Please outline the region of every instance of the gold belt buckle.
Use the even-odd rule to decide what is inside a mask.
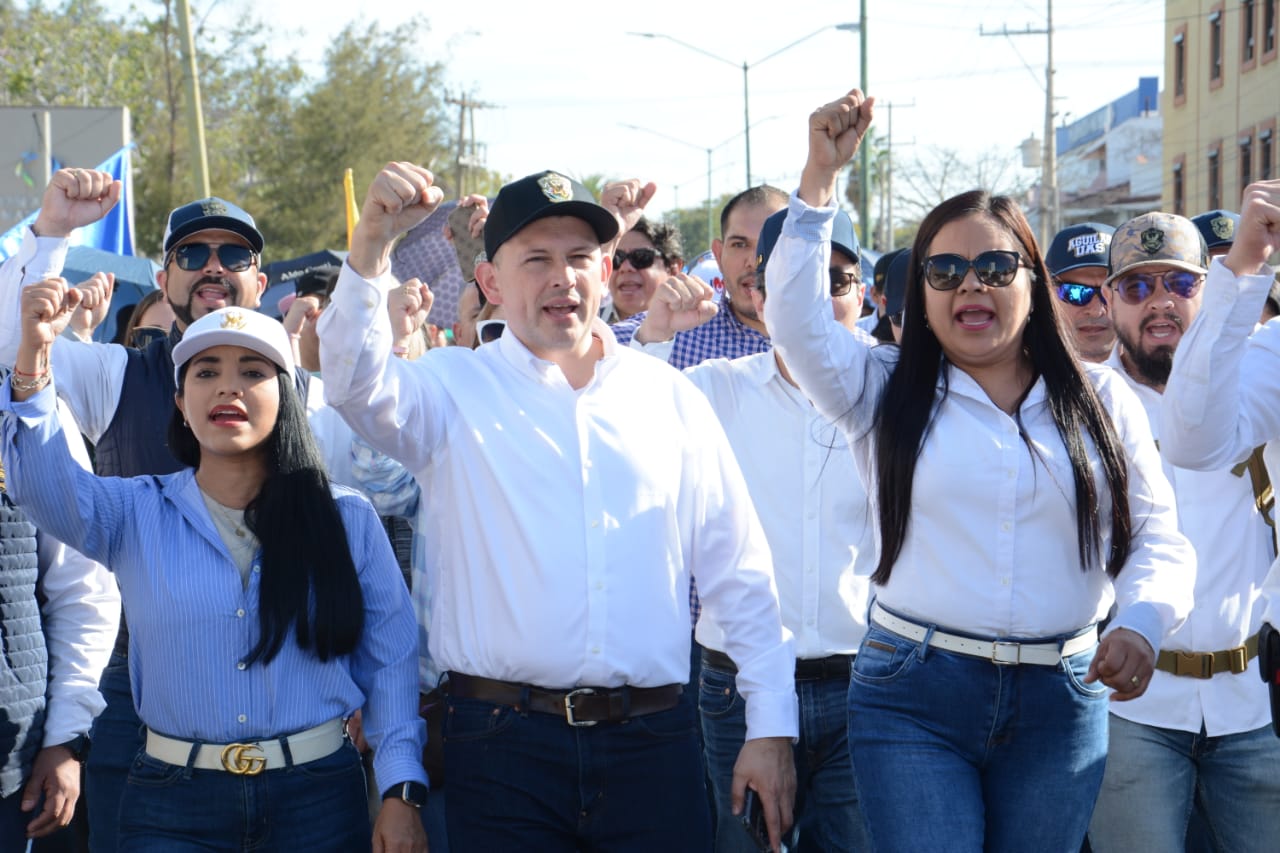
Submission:
[[[1234,674],[1239,674],[1245,672],[1248,666],[1247,646],[1239,646],[1226,651],[1230,671]]]
[[[221,762],[225,770],[235,775],[245,775],[252,776],[260,774],[265,767],[266,757],[258,745],[250,743],[232,743],[223,748],[220,757]]]

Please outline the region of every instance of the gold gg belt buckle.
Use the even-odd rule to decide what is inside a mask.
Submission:
[[[233,774],[253,776],[261,773],[265,767],[266,757],[257,744],[232,743],[223,748],[220,757],[224,769]]]

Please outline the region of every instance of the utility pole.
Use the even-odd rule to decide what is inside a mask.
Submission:
[[[476,144],[474,124],[474,110],[493,108],[497,105],[473,100],[464,92],[459,98],[445,97],[446,104],[458,106],[459,114],[455,178],[456,192],[459,199],[465,196],[465,176],[467,168],[479,165],[476,153]],[[468,153],[468,126],[470,126],[470,153]]]
[[[860,193],[859,223],[861,228],[863,242],[870,242],[869,218],[870,166],[870,148],[863,145],[860,155],[859,187]],[[867,8],[866,0],[860,0],[860,14],[858,22],[858,28],[860,39],[860,87],[865,97],[869,92],[868,69],[868,41]]]
[[[1045,29],[1033,29],[1028,26],[1022,31],[1010,31],[1006,25],[999,31],[986,31],[980,27],[980,36],[1046,35],[1047,39],[1047,53],[1045,77],[1044,153],[1042,160],[1042,171],[1040,201],[1041,216],[1040,233],[1041,245],[1047,247],[1059,229],[1059,204],[1057,180],[1056,134],[1054,124],[1054,76],[1055,72],[1053,56],[1053,0],[1046,0],[1047,12]]]
[[[207,155],[205,141],[201,98],[193,33],[191,27],[189,0],[178,0],[176,8],[181,41],[185,55],[185,77],[188,106],[187,115],[190,136],[191,156],[194,168],[194,183],[198,194],[202,199],[211,196]]]
[[[885,173],[882,177],[881,184],[883,192],[882,196],[887,212],[882,214],[882,222],[886,223],[886,238],[880,248],[882,252],[892,251],[895,247],[895,239],[893,213],[893,113],[895,106],[901,108],[915,108],[915,100],[908,104],[895,104],[891,102],[887,104],[887,134],[886,155],[883,167]]]

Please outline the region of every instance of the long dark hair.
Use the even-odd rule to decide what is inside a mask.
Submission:
[[[1020,245],[1034,275],[1030,289],[1032,310],[1021,341],[1035,375],[1043,379],[1051,415],[1070,459],[1075,487],[1078,551],[1083,571],[1096,567],[1101,531],[1096,511],[1097,491],[1086,452],[1085,432],[1095,445],[1111,498],[1111,542],[1105,565],[1108,574],[1115,578],[1129,555],[1132,530],[1129,511],[1127,461],[1111,420],[1069,348],[1045,283],[1049,280],[1044,261],[1024,215],[1013,200],[977,189],[946,200],[927,215],[916,234],[908,279],[900,357],[883,393],[875,426],[881,556],[872,581],[885,584],[902,549],[910,519],[915,466],[939,405],[937,388],[941,375],[944,399],[947,392],[942,346],[925,322],[923,262],[937,233],[949,222],[979,214],[1003,227]]]
[[[363,629],[364,602],[345,527],[330,489],[330,483],[306,418],[305,409],[288,373],[282,370],[278,374],[280,404],[276,425],[264,444],[268,474],[258,495],[245,508],[245,522],[262,544],[259,604],[259,638],[246,660],[268,664],[280,650],[291,627],[295,630],[298,647],[311,650],[322,662],[354,651]],[[170,449],[182,464],[198,468],[201,448],[176,406],[167,431]],[[183,395],[188,361],[179,375],[177,394]]]

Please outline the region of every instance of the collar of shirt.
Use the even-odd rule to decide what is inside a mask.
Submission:
[[[503,334],[495,343],[498,353],[516,369],[541,382],[556,381],[565,381],[563,374],[558,365],[535,354],[514,334]],[[609,325],[599,318],[593,318],[591,324],[591,335],[600,340],[603,346],[603,355],[597,364],[596,379],[609,370],[618,350],[618,342]]]

